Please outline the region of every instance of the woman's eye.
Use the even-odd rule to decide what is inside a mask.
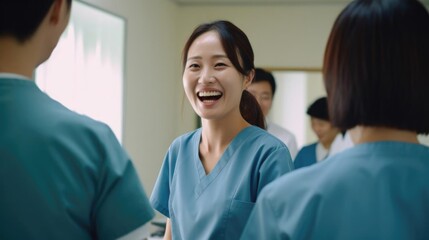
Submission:
[[[190,64],[188,68],[193,69],[199,68],[199,65],[197,64]]]
[[[216,62],[215,67],[221,67],[228,66],[224,63],[217,63]]]

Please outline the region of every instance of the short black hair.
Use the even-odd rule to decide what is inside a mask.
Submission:
[[[252,83],[263,82],[265,81],[269,83],[271,87],[272,92],[272,96],[274,96],[276,88],[276,85],[274,77],[271,72],[268,71],[262,68],[255,68],[255,76]]]
[[[429,84],[429,15],[427,10],[418,0],[354,0],[338,15],[328,40],[324,58],[323,75],[328,96],[328,100],[331,122],[342,130],[349,129],[357,125],[394,128],[427,134],[429,130],[429,107],[427,100]]]
[[[329,115],[327,102],[327,98],[325,97],[321,97],[314,101],[308,108],[306,113],[310,116],[315,118],[322,119],[328,121],[330,120]]]
[[[29,39],[34,34],[48,12],[55,0],[0,0],[0,36],[10,36],[16,38],[19,42],[23,42]],[[69,7],[71,6],[71,0],[66,0]]]

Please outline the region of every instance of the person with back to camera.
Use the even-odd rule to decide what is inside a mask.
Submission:
[[[261,68],[255,68],[255,75],[254,79],[251,84],[247,89],[257,100],[262,110],[265,117],[267,118],[269,113],[271,109],[276,87],[275,79],[271,73]],[[294,134],[286,129],[272,122],[267,121],[267,131],[275,136],[284,142],[288,148],[291,155],[294,160],[298,150],[296,139]]]
[[[312,129],[317,136],[318,141],[307,146],[305,146],[299,151],[297,156],[294,161],[294,165],[295,169],[296,169],[314,164],[323,160],[329,155],[330,147],[336,136],[339,132],[339,129],[333,126],[330,121],[328,110],[327,101],[327,97],[321,97],[316,100],[308,107],[307,112],[311,119],[311,125]]]
[[[288,174],[265,187],[258,199],[241,239],[328,239],[332,240],[429,239],[428,225],[429,221],[429,147],[419,144],[417,137],[418,133],[429,134],[429,106],[426,100],[429,89],[429,14],[424,5],[415,0],[354,0],[338,16],[329,37],[324,59],[323,73],[328,99],[328,106],[332,123],[343,130],[350,129],[351,136],[356,145],[339,153],[320,163]],[[284,188],[289,192],[284,194]]]
[[[120,237],[124,239],[140,239],[147,235],[147,224],[154,215],[134,167],[112,132],[106,125],[71,111],[42,92],[31,78],[36,67],[48,58],[56,45],[69,20],[72,0],[0,0],[0,168],[0,239],[116,239]]]
[[[186,95],[194,110],[201,117],[202,127],[179,137],[173,141],[166,155],[151,197],[153,207],[168,218],[164,239],[238,239],[256,200],[262,188],[270,182],[293,169],[293,165],[287,147],[278,139],[263,130],[264,118],[254,97],[245,90],[254,77],[254,57],[252,48],[245,33],[229,21],[216,21],[199,25],[187,40],[183,52],[183,84]],[[258,108],[260,119],[256,122],[248,117],[247,110],[253,111]]]

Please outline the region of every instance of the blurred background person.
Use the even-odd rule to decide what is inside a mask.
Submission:
[[[283,141],[288,148],[291,155],[292,159],[294,159],[298,151],[298,149],[295,135],[288,130],[272,122],[267,119],[269,113],[271,109],[276,88],[276,84],[273,75],[269,72],[261,68],[255,68],[255,76],[252,83],[246,88],[257,100],[263,112],[266,119],[267,125],[267,131],[276,137]]]
[[[311,127],[318,139],[318,141],[309,145],[305,146],[299,151],[297,156],[294,161],[295,169],[303,167],[308,166],[321,161],[326,158],[329,154],[331,145],[336,136],[339,132],[339,129],[333,126],[330,122],[326,97],[321,97],[313,102],[307,109],[307,113],[310,117]]]

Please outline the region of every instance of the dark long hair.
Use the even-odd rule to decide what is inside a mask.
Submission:
[[[251,93],[246,90],[244,90],[242,94],[240,105],[240,111],[243,117],[247,122],[251,124],[259,127],[263,129],[266,129],[265,117],[264,116],[262,110],[259,105],[259,104],[255,98]]]

